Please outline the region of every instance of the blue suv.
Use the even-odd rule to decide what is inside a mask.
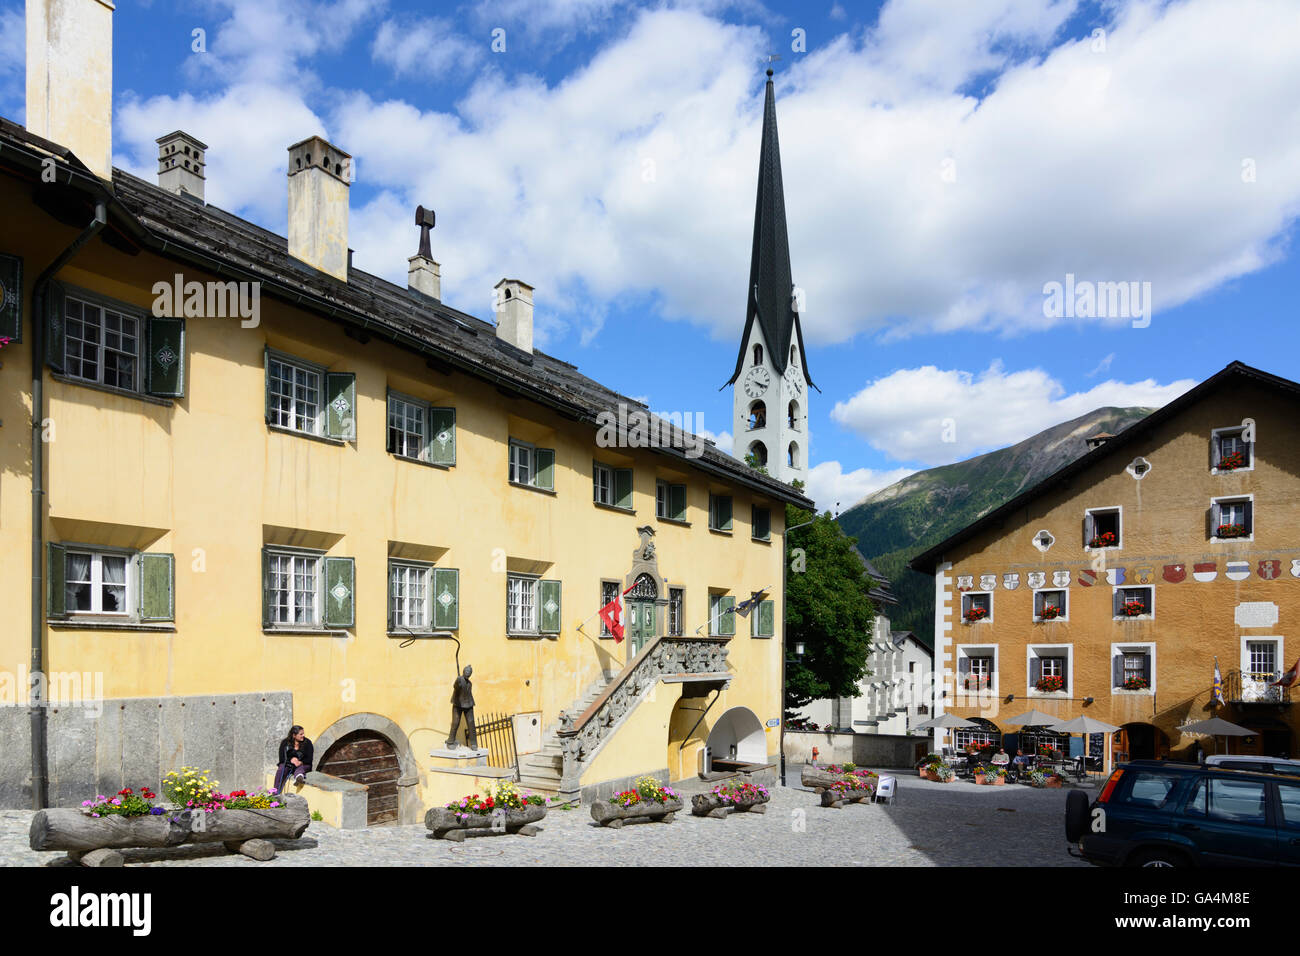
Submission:
[[[1067,797],[1066,822],[1067,852],[1099,865],[1132,866],[1300,866],[1300,776],[1154,761],[1133,761],[1115,769],[1092,804],[1082,790],[1072,790]]]

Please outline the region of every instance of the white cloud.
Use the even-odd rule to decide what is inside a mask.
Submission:
[[[782,156],[795,279],[807,295],[804,332],[811,345],[840,342],[859,334],[986,329],[1012,334],[1080,320],[1045,318],[1042,287],[1071,273],[1086,281],[1150,281],[1159,312],[1276,260],[1300,210],[1300,64],[1292,0],[1243,0],[1230,8],[1214,0],[1106,5],[1106,52],[1094,52],[1090,39],[1051,45],[1073,2],[992,0],[934,17],[934,0],[890,0],[873,31],[836,36],[783,63],[778,85]],[[240,83],[205,97],[150,101],[157,126],[133,126],[118,140],[142,170],[152,169],[153,137],[176,126],[190,130],[182,106],[209,120],[212,195],[248,197],[242,211],[273,226],[283,221],[283,151],[293,139],[273,105],[282,104],[292,126],[329,105],[330,139],[359,158],[360,178],[381,194],[352,210],[356,265],[402,283],[414,242],[408,211],[420,202],[439,211],[434,243],[448,302],[484,315],[493,283],[510,274],[536,285],[540,344],[573,330],[589,343],[616,299],[652,293],[664,316],[690,320],[731,341],[742,321],[761,110],[755,65],[772,42],[759,28],[729,25],[698,11],[662,8],[628,13],[628,27],[599,37],[592,58],[551,87],[533,75],[505,75],[491,58],[454,112],[438,112],[324,83],[306,93],[310,56],[336,46],[382,6],[375,0],[312,4],[313,29],[287,0],[220,0],[233,16],[218,32],[211,64]],[[595,0],[561,3],[506,0],[491,9],[563,30],[602,25],[619,5]],[[981,101],[958,91],[988,70],[1003,71]],[[227,176],[266,184],[221,183],[219,163],[235,143]],[[394,67],[417,63],[415,52],[392,49]],[[228,109],[242,87],[247,116]],[[1253,164],[1254,182],[1242,181],[1245,160]]]
[[[470,69],[484,54],[486,43],[473,43],[466,37],[457,33],[451,22],[444,18],[392,18],[384,21],[376,34],[371,50],[374,59],[391,67],[396,74],[436,77],[456,69]]]
[[[712,440],[715,444],[718,450],[730,455],[734,456],[733,445],[733,435],[729,431],[715,432],[707,429],[697,428],[694,433],[704,439]]]
[[[1104,357],[1093,370],[1087,373],[1087,377],[1091,378],[1106,371],[1108,371],[1117,353],[1111,352]]]
[[[872,493],[896,482],[913,473],[915,469],[903,468],[884,470],[861,468],[845,473],[839,461],[827,461],[815,465],[808,473],[806,493],[816,502],[818,510],[842,513]]]
[[[1046,428],[1105,406],[1161,406],[1198,384],[1191,379],[1162,384],[1150,379],[1132,383],[1105,381],[1084,392],[1067,393],[1063,385],[1040,368],[1006,372],[997,361],[977,375],[961,370],[941,370],[933,366],[899,370],[872,382],[848,400],[835,403],[830,417],[847,427],[894,460],[936,465],[960,460],[980,452],[1014,444]]]

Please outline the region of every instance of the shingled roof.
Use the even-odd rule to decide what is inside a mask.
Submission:
[[[84,224],[95,199],[106,200],[111,226],[101,235],[113,246],[130,252],[145,247],[160,255],[189,263],[227,279],[261,282],[263,294],[338,322],[363,343],[373,336],[424,355],[430,368],[447,375],[456,370],[495,384],[503,396],[535,401],[570,419],[597,427],[600,412],[616,411],[620,403],[649,414],[646,405],[603,386],[577,371],[576,366],[539,351],[525,352],[499,340],[494,325],[421,294],[349,266],[347,283],[307,266],[289,255],[287,239],[216,207],[172,193],[117,168],[110,189],[66,149],[29,133],[22,127],[0,117],[0,169],[37,181],[44,160],[59,159],[55,182],[38,190],[37,199],[52,215],[69,225]],[[758,472],[706,442],[700,458],[687,457],[685,440],[680,447],[651,449],[690,467],[803,508],[813,508],[813,502],[790,486]],[[79,224],[69,193],[80,193],[89,200]]]

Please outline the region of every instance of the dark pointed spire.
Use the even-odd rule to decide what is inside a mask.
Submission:
[[[798,353],[805,377],[810,383],[794,303],[792,276],[782,181],[772,68],[767,68],[767,76],[749,281],[746,321],[735,372],[728,384],[736,381],[744,365],[745,347],[753,321],[757,318],[777,373],[783,373],[789,362],[792,339],[799,335]]]

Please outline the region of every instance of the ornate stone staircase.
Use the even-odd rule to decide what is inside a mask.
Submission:
[[[527,789],[553,796],[559,793],[562,779],[563,761],[563,751],[558,733],[562,725],[558,720],[544,730],[540,751],[519,756],[520,784]],[[567,708],[565,712],[573,717],[581,715],[599,698],[617,675],[613,673],[605,673],[602,678],[590,684],[585,695]]]

